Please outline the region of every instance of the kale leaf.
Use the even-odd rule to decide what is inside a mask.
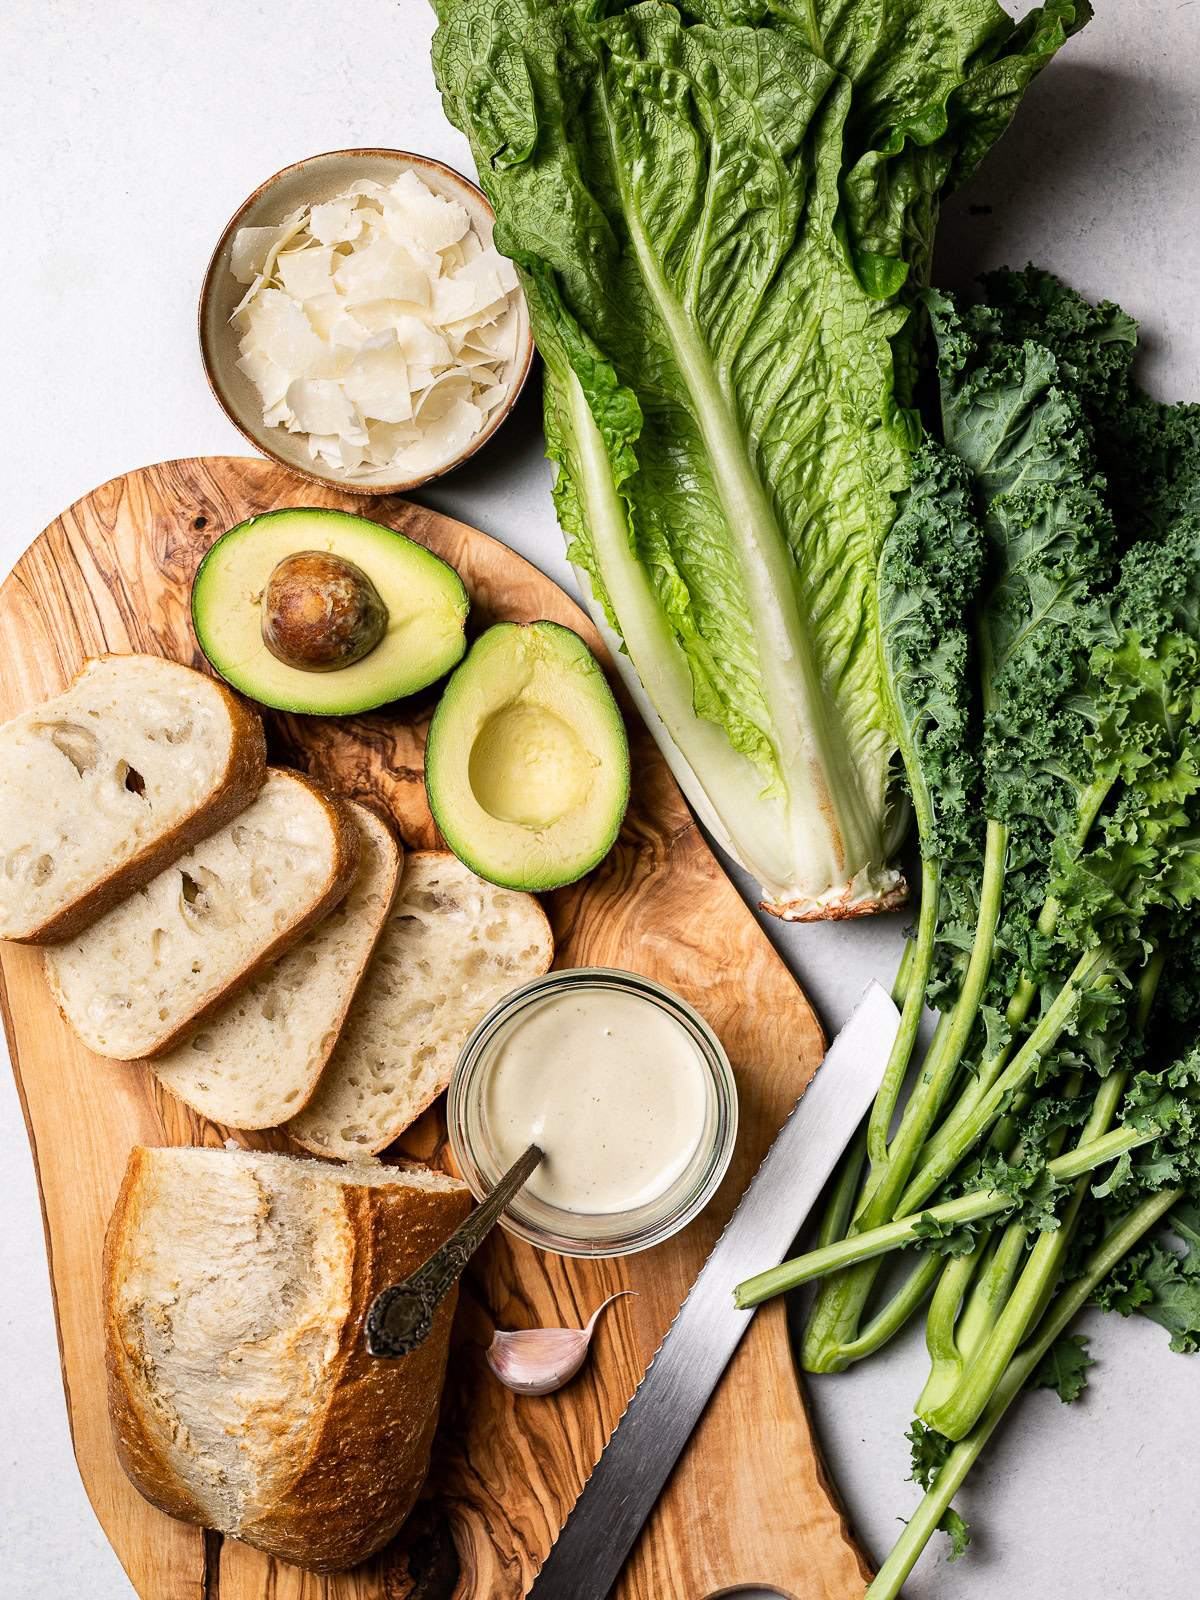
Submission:
[[[1095,1299],[1102,1309],[1127,1316],[1135,1312],[1162,1326],[1170,1335],[1171,1350],[1190,1354],[1200,1350],[1200,1206],[1191,1201],[1180,1201],[1168,1215],[1167,1224],[1183,1243],[1182,1251],[1156,1239],[1121,1262],[1096,1290]]]
[[[954,1446],[953,1442],[915,1418],[912,1426],[905,1434],[911,1446],[911,1465],[910,1478],[928,1493]],[[952,1547],[948,1560],[953,1562],[963,1554],[971,1541],[968,1524],[952,1507],[948,1507],[938,1522],[938,1528],[949,1535]]]
[[[1057,1392],[1062,1402],[1075,1401],[1088,1385],[1086,1370],[1096,1363],[1088,1354],[1086,1336],[1075,1334],[1063,1334],[1050,1346],[1026,1381],[1025,1388],[1032,1390],[1051,1388]]]

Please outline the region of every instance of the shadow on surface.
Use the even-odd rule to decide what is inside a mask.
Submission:
[[[1156,334],[1162,308],[1129,295],[1131,241],[1145,262],[1145,281],[1149,284],[1154,270],[1177,256],[1180,200],[1176,186],[1182,154],[1197,144],[1197,105],[1177,86],[1157,78],[1060,60],[1054,63],[1031,87],[1013,124],[968,183],[944,205],[935,251],[933,282],[950,290],[969,292],[980,273],[1004,264],[1020,269],[1030,260],[1055,272],[1092,299],[1118,298],[1143,321],[1141,362],[1158,355]]]

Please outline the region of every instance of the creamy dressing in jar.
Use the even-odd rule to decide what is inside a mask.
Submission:
[[[531,1141],[543,1149],[546,1159],[536,1168],[523,1192],[561,1210],[592,1214],[628,1213],[662,1196],[689,1167],[704,1136],[710,1110],[706,1069],[695,1044],[684,1028],[661,1008],[630,993],[585,989],[552,993],[520,1014],[497,1042],[483,1094],[483,1112],[488,1138],[503,1169],[514,1163]]]

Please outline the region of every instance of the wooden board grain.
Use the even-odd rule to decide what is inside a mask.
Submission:
[[[520,1600],[726,1218],[824,1049],[819,1027],[806,1000],[711,855],[649,736],[627,704],[634,797],[617,849],[586,881],[546,897],[561,965],[608,964],[643,972],[685,995],[722,1038],[738,1079],[742,1123],[734,1168],[699,1222],[665,1245],[623,1261],[578,1262],[541,1254],[497,1232],[465,1278],[433,1468],[419,1510],[389,1550],[353,1573],[317,1578],[158,1514],[127,1483],[115,1460],[105,1409],[100,1304],[102,1235],[132,1143],[221,1143],[229,1134],[168,1097],[144,1069],[92,1057],[61,1022],[42,982],[35,950],[0,946],[4,1024],[38,1171],[68,1411],[79,1468],[95,1511],[143,1600]],[[423,542],[459,569],[473,598],[472,624],[548,617],[577,629],[602,656],[592,625],[568,597],[528,563],[485,535],[409,502],[359,500],[304,483],[265,461],[227,458],[173,462],[124,475],[80,501],[38,538],[0,591],[0,714],[4,719],[60,690],[89,654],[142,649],[201,666],[186,606],[194,567],[217,533],[249,515],[285,506],[329,505],[366,514]],[[734,1584],[767,1583],[794,1600],[855,1600],[868,1577],[813,1442],[777,1302],[759,1313],[615,1589],[616,1600],[695,1600]],[[437,843],[420,775],[430,697],[347,721],[268,715],[270,753],[390,812],[409,847]],[[626,1286],[638,1292],[607,1311],[584,1373],[555,1396],[519,1399],[492,1379],[483,1357],[494,1326],[579,1325],[604,1296]],[[403,1151],[436,1163],[445,1160],[444,1125],[436,1109],[408,1132]],[[287,1147],[281,1134],[235,1134],[248,1147]]]

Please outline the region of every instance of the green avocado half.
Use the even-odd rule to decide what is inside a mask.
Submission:
[[[264,705],[291,712],[325,715],[355,714],[417,692],[450,671],[463,657],[469,599],[456,571],[420,544],[391,529],[348,513],[316,508],[296,508],[264,513],[233,527],[212,545],[198,568],[192,587],[192,618],[198,642],[214,669],[235,688]],[[332,670],[315,670],[290,664],[271,652],[263,636],[263,597],[273,572],[283,561],[304,553],[327,553],[353,565],[370,580],[387,613],[380,639],[364,655]]]
[[[576,880],[604,859],[617,837],[629,796],[629,753],[623,721],[603,672],[583,641],[571,630],[546,620],[527,624],[501,623],[483,633],[451,678],[433,718],[427,738],[425,773],[430,809],[449,847],[473,872],[505,888],[544,891]]]

